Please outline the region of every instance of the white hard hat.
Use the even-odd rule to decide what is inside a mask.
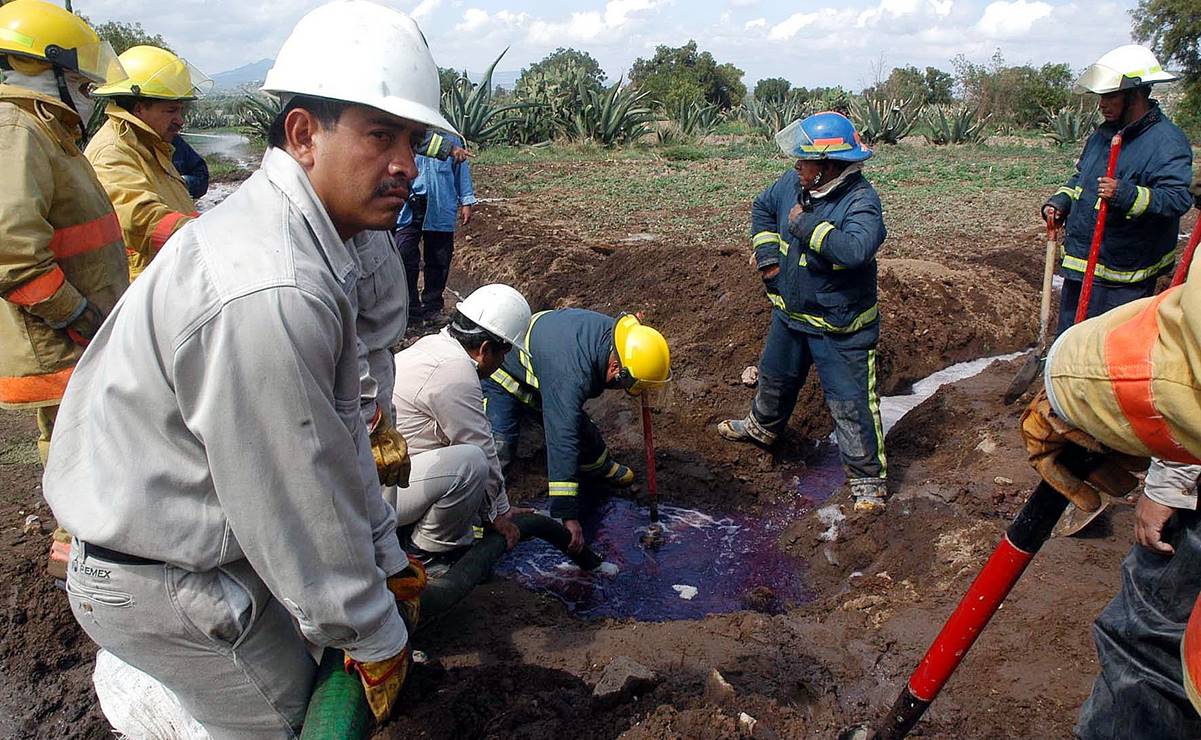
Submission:
[[[301,18],[280,50],[262,88],[266,92],[299,94],[367,105],[406,119],[447,131],[455,129],[441,114],[438,69],[424,37],[415,21],[404,13],[364,0],[336,0],[316,8]]]
[[[519,349],[525,351],[524,337],[531,319],[531,310],[527,301],[517,290],[505,284],[490,284],[477,289],[456,305],[456,310],[461,314],[492,334],[510,343]]]
[[[1086,69],[1074,85],[1074,91],[1079,94],[1090,93],[1103,94],[1155,83],[1175,81],[1178,77],[1164,70],[1152,52],[1146,48],[1132,44],[1119,47],[1105,54],[1095,63]]]

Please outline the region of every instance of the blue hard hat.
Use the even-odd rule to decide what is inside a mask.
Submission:
[[[788,156],[809,160],[827,159],[854,162],[864,161],[872,156],[872,150],[863,144],[851,121],[845,116],[835,112],[827,111],[814,114],[802,120],[794,121],[778,133],[775,138],[780,149]]]

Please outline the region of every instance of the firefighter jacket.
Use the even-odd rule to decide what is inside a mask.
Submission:
[[[0,297],[0,402],[5,408],[57,405],[82,351],[62,330],[83,312],[85,297],[104,313],[110,312],[129,283],[120,228],[114,210],[85,156],[77,149],[78,115],[59,100],[18,86],[0,84],[0,172],[4,172],[0,193]]]
[[[541,312],[533,315],[525,340],[527,352],[514,347],[492,379],[527,405],[541,411],[546,441],[547,469],[551,516],[564,520],[578,519],[579,472],[582,464],[592,470],[607,461],[607,450],[594,462],[580,460],[583,446],[582,433],[591,422],[583,407],[585,401],[599,396],[605,389],[609,360],[615,349],[613,333],[615,318],[588,310],[569,308]]]
[[[877,282],[876,254],[886,236],[881,203],[873,187],[858,171],[852,173],[821,197],[811,199],[811,208],[790,227],[789,212],[798,202],[800,183],[796,170],[790,170],[755,199],[752,208],[752,241],[758,268],[779,264],[778,276],[765,281],[769,299],[792,328],[811,333],[850,333],[869,327],[878,330]]]
[[[45,495],[60,524],[82,541],[199,572],[246,560],[313,644],[343,648],[356,661],[377,661],[396,655],[407,642],[407,631],[384,580],[408,563],[396,535],[395,511],[382,498],[369,438],[359,412],[359,362],[352,294],[358,275],[351,244],[341,240],[303,170],[284,150],[268,149],[260,169],[220,205],[184,226],[120,302],[83,356],[59,412],[44,481]]]
[[[1122,143],[1115,173],[1118,182],[1115,196],[1111,199],[1094,278],[1110,283],[1129,284],[1154,278],[1172,269],[1178,237],[1180,219],[1192,205],[1189,186],[1192,175],[1192,151],[1186,136],[1154,102],[1149,112],[1122,130]],[[1076,172],[1047,202],[1066,216],[1061,271],[1065,278],[1083,281],[1099,206],[1097,179],[1106,175],[1111,140],[1119,126],[1103,123],[1089,138],[1076,165]]]
[[[172,162],[173,147],[158,136],[146,123],[117,105],[111,103],[106,110],[107,119],[86,147],[85,153],[114,206],[121,225],[128,256],[130,280],[137,278],[176,230],[197,214],[186,185]]]
[[[480,514],[483,521],[491,522],[510,509],[501,466],[496,450],[491,427],[485,411],[483,392],[475,363],[461,344],[444,327],[439,333],[425,336],[396,356],[396,379],[392,398],[396,413],[396,429],[405,439],[411,456],[453,445],[472,445],[480,448],[487,459],[489,472]]]

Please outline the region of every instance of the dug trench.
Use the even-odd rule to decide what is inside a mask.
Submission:
[[[378,737],[736,737],[830,737],[852,722],[874,718],[887,706],[1036,480],[1025,464],[1016,429],[1019,409],[999,402],[1017,364],[1008,362],[941,390],[903,419],[888,436],[892,498],[887,513],[870,519],[852,516],[842,491],[830,500],[849,514],[834,542],[820,538],[826,527],[811,511],[801,511],[777,542],[804,574],[807,597],[783,605],[748,599],[746,608],[694,620],[578,619],[560,601],[499,577],[481,586],[452,614],[416,639],[431,661],[414,668],[401,715],[376,733]],[[753,392],[738,381],[743,368],[755,363],[770,314],[741,242],[685,251],[655,240],[597,242],[504,201],[481,208],[456,249],[455,286],[460,292],[486,282],[509,282],[525,292],[534,308],[577,306],[613,313],[638,310],[671,341],[676,381],[673,405],[655,415],[660,493],[665,502],[713,513],[765,516],[803,491],[814,441],[828,437],[831,426],[815,384],[806,387],[786,438],[774,455],[720,441],[712,429],[718,420],[744,414]],[[1088,625],[1117,587],[1117,564],[1129,544],[1131,513],[1123,508],[1101,522],[1088,538],[1049,542],[918,729],[920,735],[957,738],[1066,737],[1096,669]],[[10,592],[0,611],[0,736],[107,737],[108,731],[90,686],[93,646],[74,624],[62,593],[43,575],[46,534],[54,523],[41,497],[30,415],[0,413],[1,574]],[[919,251],[901,241],[887,246],[880,260],[882,334],[879,365],[880,392],[890,395],[947,364],[1022,349],[1034,340],[1040,234],[1033,230],[1002,235],[950,235],[943,248]],[[640,427],[633,408],[619,398],[604,398],[590,407],[617,457],[643,473]],[[607,665],[624,655],[656,673],[655,687],[616,702],[596,702],[592,691]],[[546,480],[538,451],[527,449],[509,484],[517,502],[542,498]]]

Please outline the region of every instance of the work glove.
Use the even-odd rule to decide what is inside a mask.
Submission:
[[[375,418],[372,423],[370,438],[373,457],[376,465],[379,480],[382,485],[395,485],[403,488],[408,486],[411,467],[407,444],[403,437],[389,421],[381,418],[381,412],[377,410]]]
[[[355,661],[348,656],[344,657],[345,671],[358,675],[363,686],[368,704],[377,721],[381,723],[385,721],[392,715],[399,703],[399,696],[403,688],[410,665],[410,651],[407,645],[398,655],[381,661],[363,662]]]
[[[1050,203],[1046,203],[1043,207],[1041,212],[1044,222],[1050,222],[1057,227],[1062,225],[1065,219],[1064,213]]]
[[[420,596],[427,583],[427,576],[424,565],[413,556],[409,554],[407,566],[400,571],[388,577],[386,581],[387,587],[394,597],[401,615],[410,630],[416,630],[420,617]]]
[[[81,313],[69,324],[65,328],[69,338],[76,344],[85,348],[98,331],[105,318],[104,313],[93,303],[85,298],[84,301],[85,305]]]
[[[1042,479],[1083,511],[1092,512],[1100,508],[1101,500],[1098,491],[1117,497],[1124,496],[1139,483],[1130,471],[1145,470],[1149,463],[1149,459],[1116,452],[1106,447],[1085,432],[1075,428],[1053,413],[1044,388],[1036,395],[1021,418],[1021,430],[1031,463]],[[1100,462],[1082,479],[1064,464],[1062,456],[1072,445],[1102,456]]]

